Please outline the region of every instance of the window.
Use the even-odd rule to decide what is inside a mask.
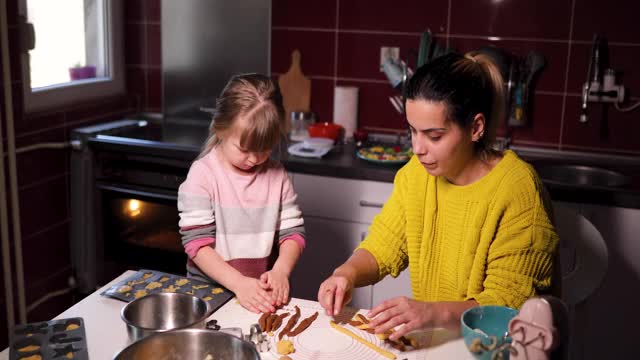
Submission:
[[[124,92],[124,63],[122,47],[122,0],[21,0],[21,19],[29,24],[25,28],[32,29],[22,35],[33,45],[22,50],[22,66],[25,109],[30,111],[59,106],[70,103]]]

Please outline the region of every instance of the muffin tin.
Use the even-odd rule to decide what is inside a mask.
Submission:
[[[101,295],[110,297],[129,302],[139,297],[154,293],[163,292],[171,292],[186,293],[195,295],[208,302],[212,311],[216,310],[223,305],[235,295],[232,292],[220,285],[208,283],[182,276],[151,270],[142,269],[135,274],[124,280],[112,286],[101,294]]]
[[[84,323],[82,317],[75,318],[61,319],[44,322],[31,323],[24,325],[19,325],[14,328],[11,335],[10,360],[37,360],[60,359],[73,359],[84,360],[88,359],[87,345],[86,340]]]

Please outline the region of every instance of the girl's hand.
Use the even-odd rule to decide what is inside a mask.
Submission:
[[[284,273],[275,269],[273,269],[264,273],[260,276],[260,281],[262,286],[271,291],[272,297],[275,301],[275,305],[279,307],[288,302],[289,298],[289,292],[290,290],[288,276]]]
[[[255,313],[275,312],[274,302],[271,296],[267,291],[267,287],[259,280],[251,277],[245,277],[231,290],[233,290],[240,304],[246,309]]]
[[[318,300],[320,304],[325,310],[328,316],[333,316],[338,315],[341,311],[343,306],[349,303],[352,298],[352,291],[354,286],[353,281],[346,276],[342,275],[336,275],[334,274],[323,282],[320,286],[318,293]]]
[[[400,325],[405,325],[400,327],[388,337],[392,340],[396,340],[402,336],[414,330],[430,328],[438,326],[442,326],[441,321],[441,314],[447,310],[442,308],[443,303],[433,303],[417,301],[406,297],[398,297],[385,301],[371,309],[367,316],[371,319],[370,324],[375,329],[375,333],[383,333],[388,330],[396,327]]]

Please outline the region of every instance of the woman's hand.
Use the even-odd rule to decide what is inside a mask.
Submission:
[[[347,276],[335,273],[323,282],[320,286],[318,293],[318,300],[320,304],[325,310],[328,316],[333,316],[338,315],[341,311],[343,306],[347,304],[351,301],[354,285],[353,281]]]
[[[367,315],[371,320],[370,325],[375,329],[375,333],[381,333],[401,325],[405,325],[400,327],[389,336],[391,340],[396,340],[401,336],[418,329],[423,329],[436,326],[439,308],[438,303],[430,303],[418,301],[405,297],[397,297],[386,301],[374,307]]]
[[[258,279],[248,277],[244,277],[232,290],[235,294],[240,304],[246,309],[255,313],[275,312],[274,301],[268,292],[267,287],[263,282]]]
[[[272,297],[275,301],[275,305],[279,307],[288,302],[289,298],[289,294],[290,288],[288,276],[287,274],[281,271],[275,270],[277,269],[273,269],[264,273],[260,277],[260,281],[262,285],[267,289],[271,291]]]
[[[375,328],[375,333],[383,333],[388,330],[400,326],[389,336],[393,341],[412,331],[437,327],[444,327],[452,330],[459,329],[460,323],[460,317],[465,310],[471,307],[479,305],[475,300],[471,300],[464,302],[424,302],[415,300],[405,297],[397,297],[386,301],[374,307],[366,316],[372,319],[369,325]]]

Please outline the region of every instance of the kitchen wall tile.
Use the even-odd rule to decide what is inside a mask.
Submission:
[[[33,183],[49,178],[63,174],[68,171],[67,164],[67,159],[70,155],[70,149],[41,149],[18,154],[16,158],[18,174],[18,183],[22,186],[27,186]],[[23,136],[16,138],[16,145],[18,148],[38,143],[49,142],[62,142],[67,141],[68,137],[63,127],[48,130],[33,135]]]
[[[125,39],[125,63],[129,65],[135,65],[146,64],[147,60],[147,53],[145,33],[146,24],[127,24],[125,27],[126,34]]]
[[[63,125],[65,120],[64,112],[60,111],[58,112],[43,112],[28,114],[19,121],[15,121],[16,135],[18,137],[27,133],[44,130]]]
[[[319,28],[335,28],[336,24],[336,6],[337,0],[315,0],[309,1],[287,0],[272,0],[272,26],[279,27],[296,27]]]
[[[156,23],[161,21],[161,0],[147,0],[146,7],[146,19],[149,23],[150,22]]]
[[[554,42],[528,41],[498,40],[492,41],[483,39],[471,38],[455,38],[450,40],[450,46],[463,53],[470,51],[479,49],[486,46],[495,46],[518,58],[519,62],[523,63],[529,53],[533,51],[541,53],[545,59],[545,64],[543,69],[536,74],[537,80],[534,85],[535,91],[545,91],[562,92],[564,91],[566,68],[566,62],[568,51],[568,46],[566,43]]]
[[[114,113],[120,112],[127,108],[128,104],[128,100],[126,96],[114,96],[112,97],[96,100],[94,102],[81,104],[71,107],[66,113],[66,122],[72,124],[82,120],[93,119],[102,119],[110,117]]]
[[[385,83],[375,83],[348,81],[339,81],[337,85],[355,86],[359,88],[358,95],[358,128],[369,127],[378,127],[392,129],[403,129],[405,126],[405,119],[403,115],[399,115],[389,100],[389,96],[398,95],[397,91],[391,88],[391,86]]]
[[[6,2],[7,16],[7,22],[9,26],[18,24],[19,8],[19,3],[17,3],[21,0],[9,0]]]
[[[301,53],[301,65],[302,71],[306,76],[313,75],[333,76],[334,70],[335,36],[334,32],[315,31],[281,30],[272,30],[272,51],[271,49],[272,72],[279,73],[285,73],[289,68],[291,64],[291,55],[294,49],[299,49]]]
[[[310,108],[316,115],[317,122],[333,122],[333,106],[334,84],[334,80],[316,79],[311,79],[312,88],[311,93],[311,101]]]
[[[130,103],[127,108],[118,109],[112,110],[103,114],[99,114],[92,117],[85,118],[74,122],[66,124],[65,128],[68,134],[69,133],[76,128],[89,126],[111,121],[121,120],[126,117],[134,113],[139,113],[139,110],[135,107],[136,101],[133,99],[129,100]]]
[[[143,22],[145,19],[145,2],[148,0],[128,0],[124,2],[125,5],[124,10],[125,16],[125,20],[127,23],[136,22]]]
[[[146,105],[146,92],[147,90],[146,71],[144,68],[136,66],[127,66],[126,71],[126,83],[127,93],[138,97],[141,104]]]
[[[22,82],[14,82],[11,86],[12,91],[13,109],[15,119],[20,119],[20,115],[24,113],[24,103],[23,99],[24,97],[23,91],[24,91]],[[18,127],[17,121],[14,121],[14,127]]]
[[[125,29],[125,61],[127,65],[127,92],[134,94],[134,98],[139,104],[141,111],[156,111],[161,108],[162,99],[157,97],[157,92],[148,94],[148,74],[151,68],[161,68],[161,0],[137,0],[127,5],[131,14],[127,19],[127,25]],[[147,104],[151,104],[152,108],[147,108]]]
[[[158,24],[146,24],[146,64],[149,66],[158,67],[162,64],[161,43],[161,26]]]
[[[592,41],[594,33],[600,33],[604,35],[612,42],[620,42],[637,43],[639,42],[637,26],[638,24],[638,14],[640,14],[640,2],[631,0],[610,0],[606,1],[596,0],[575,0],[575,6],[574,19],[573,40]]]
[[[3,90],[4,86],[4,78],[3,73],[4,72],[0,71],[0,84],[3,86],[0,86],[0,91],[0,95],[4,93],[1,92]],[[3,97],[1,97],[0,100],[0,104],[5,104],[1,101],[3,101]],[[2,65],[2,61],[0,58],[0,65]]]
[[[27,303],[31,303],[48,293],[68,287],[68,279],[72,274],[71,269],[68,267],[57,272],[50,276],[35,283],[30,284],[26,283],[26,297]],[[63,295],[54,297],[43,303],[28,314],[27,321],[32,322],[50,320],[70,307],[74,304],[74,298],[73,294],[69,293]],[[80,299],[75,299],[77,303]]]
[[[0,324],[6,324],[6,312],[4,311],[0,311],[0,313],[4,313],[0,317]],[[1,247],[0,248],[0,268],[4,269],[3,255],[3,251]],[[5,301],[5,300],[4,296],[0,296],[0,308],[4,309]],[[0,278],[0,288],[5,289],[6,289],[4,280],[4,276],[3,276],[1,277]],[[0,345],[2,342],[2,334],[3,334],[0,330]]]
[[[609,105],[590,103],[588,108],[589,120],[586,124],[578,121],[580,113],[580,96],[569,96],[567,100],[563,128],[562,144],[563,148],[578,148],[605,151],[633,151],[640,154],[640,143],[637,138],[640,133],[640,121],[638,121],[638,114],[633,112],[623,113],[618,112]]]
[[[591,57],[591,45],[585,44],[580,44],[572,43],[570,49],[570,60],[571,66],[569,67],[567,87],[567,93],[580,94],[583,85],[587,78],[588,65]]]
[[[28,237],[23,237],[23,248],[37,249],[37,251],[31,251],[25,254],[24,259],[24,271],[25,283],[32,284],[41,279],[44,279],[66,267],[70,266],[70,247],[68,239],[70,238],[69,227],[70,221],[66,221],[38,234]]]
[[[10,66],[11,76],[12,82],[22,81],[22,59],[20,51],[20,41],[19,32],[17,27],[10,27],[8,32],[10,57]]]
[[[21,189],[19,191],[22,236],[26,238],[33,234],[66,220],[69,216],[67,208],[67,192],[64,190],[67,186],[64,175],[40,184]]]
[[[640,43],[635,45],[609,45],[609,60],[610,67],[616,71],[616,79],[624,85],[628,94],[635,97],[636,99],[640,99],[640,71],[638,71],[638,66],[640,59]],[[636,41],[640,42],[640,37],[639,35]]]
[[[434,32],[441,33],[446,31],[448,4],[448,0],[434,0],[427,2],[419,0],[408,0],[400,2],[393,2],[382,0],[351,0],[339,2],[339,29],[346,29],[406,32],[422,32],[429,28]]]
[[[538,144],[542,146],[555,146],[559,144],[560,136],[562,107],[563,95],[550,95],[537,93],[533,96],[531,104],[532,108],[531,116],[525,127],[512,127],[512,140],[514,144]]]
[[[9,346],[8,339],[8,331],[7,326],[2,326],[0,329],[0,348],[4,349]],[[0,324],[7,324],[8,322],[6,311],[1,311],[0,314]],[[4,310],[5,304],[4,306],[4,301],[3,299],[0,303],[0,304]],[[4,289],[4,284],[3,287]]]
[[[152,68],[148,70],[147,85],[148,89],[146,103],[146,110],[149,111],[160,112],[162,107],[162,74],[160,68]]]
[[[380,48],[383,46],[400,47],[400,57],[404,60],[415,57],[414,53],[416,53],[419,47],[420,35],[394,35],[370,34],[348,33],[340,33],[338,40],[338,77],[361,78],[374,79],[386,81],[384,73],[380,71]]]
[[[6,311],[0,311],[1,314],[2,312],[2,316],[0,316],[0,324],[6,324]],[[1,247],[0,248],[0,268],[4,269],[3,255],[3,251]],[[4,310],[6,302],[4,296],[0,296],[0,308]],[[0,288],[5,289],[6,289],[5,281],[4,280],[4,276],[0,276]],[[3,340],[2,335],[2,331],[0,331],[0,343],[1,345]],[[8,250],[11,253],[13,249],[12,248]],[[4,295],[4,292],[1,294],[0,295]],[[12,256],[10,253],[10,257]],[[4,275],[4,270],[3,273]],[[5,327],[7,326],[2,326]]]
[[[640,98],[640,72],[636,70],[638,62],[640,58],[640,46],[636,45],[610,45],[608,46],[609,60],[609,64],[616,72],[618,82],[622,81],[627,93],[636,98]],[[569,72],[568,92],[577,94],[581,93],[581,89],[587,77],[587,72],[591,56],[591,44],[572,44],[571,49],[571,65]]]
[[[483,36],[494,36],[557,39],[565,39],[569,36],[571,9],[572,0],[505,1],[485,0],[466,1],[462,0],[451,0],[451,18],[450,33]]]

